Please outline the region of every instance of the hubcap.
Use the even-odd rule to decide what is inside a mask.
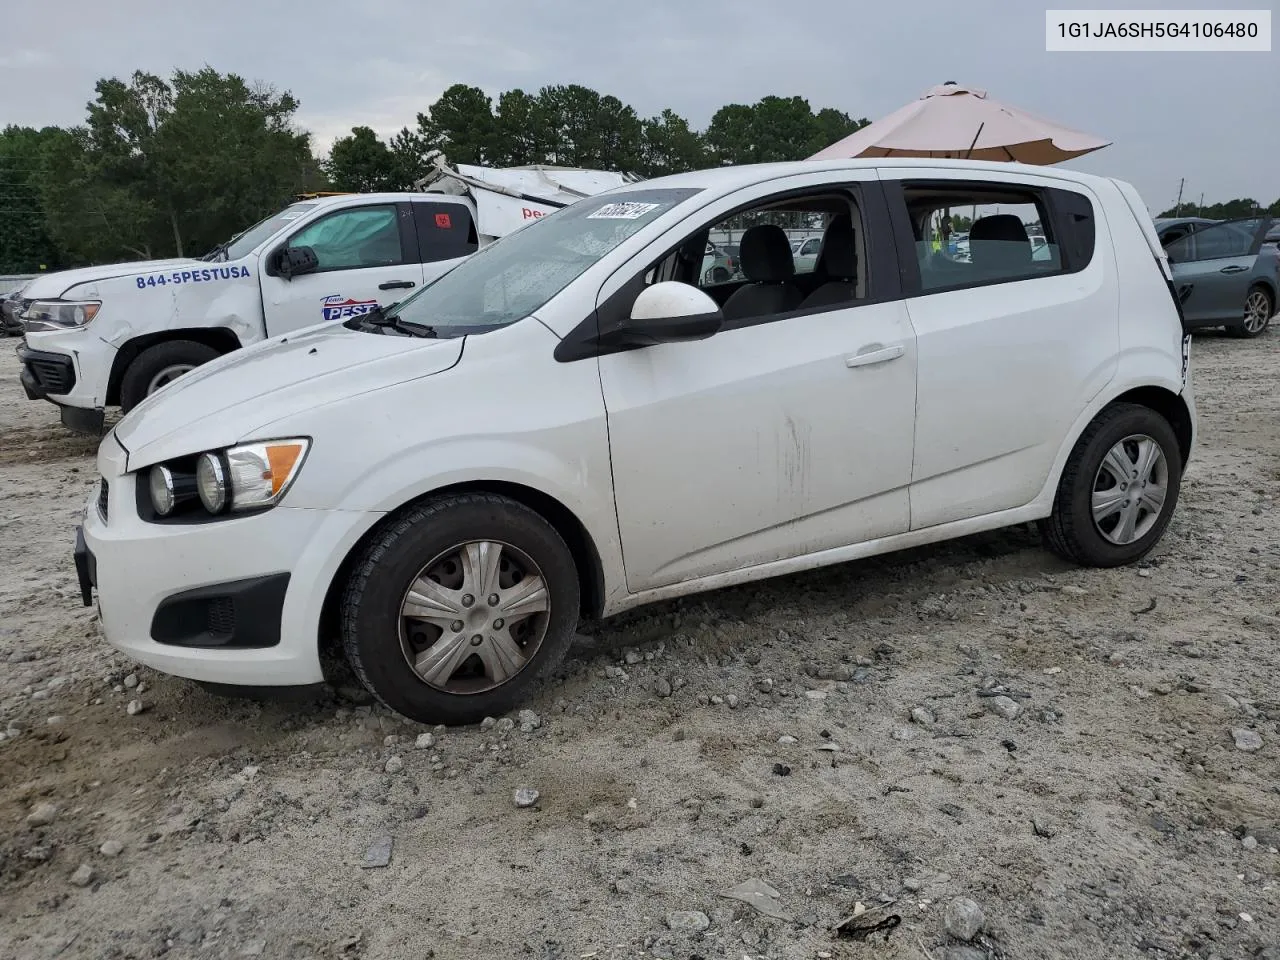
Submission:
[[[1167,493],[1168,471],[1165,456],[1158,442],[1146,435],[1131,435],[1116,443],[1105,456],[1095,476],[1092,495],[1092,514],[1095,526],[1105,539],[1116,545],[1128,545],[1139,540],[1151,531],[1162,513]]]
[[[1244,324],[1249,333],[1256,333],[1262,330],[1270,318],[1270,306],[1266,294],[1260,290],[1255,290],[1247,297]]]
[[[528,664],[544,640],[549,617],[549,594],[540,568],[525,554],[511,545],[495,541],[471,541],[444,552],[424,566],[407,588],[400,608],[400,641],[403,655],[415,674],[431,687],[452,694],[466,695],[486,692],[510,680]]]
[[[195,368],[195,364],[173,364],[162,369],[150,380],[147,390],[147,396],[153,393]]]

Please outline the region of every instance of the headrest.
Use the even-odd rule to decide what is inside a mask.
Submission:
[[[775,224],[762,224],[747,229],[741,238],[740,255],[743,272],[747,279],[754,282],[775,283],[785,282],[794,276],[795,266],[790,245],[784,230]]]
[[[1025,227],[1019,217],[1011,214],[999,214],[980,218],[972,224],[970,232],[970,241],[1020,241],[1029,245],[1029,239]]]
[[[833,280],[856,280],[857,272],[857,261],[856,248],[851,218],[848,214],[839,214],[829,224],[824,235],[814,272]]]
[[[1032,253],[1027,232],[1020,218],[1009,213],[980,218],[972,224],[970,232],[970,259],[975,266],[1002,270],[1019,269],[1032,263]]]

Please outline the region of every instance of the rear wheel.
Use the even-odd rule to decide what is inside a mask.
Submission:
[[[579,581],[571,552],[554,528],[535,512],[508,498],[485,494],[467,494],[438,499],[413,508],[378,535],[356,563],[342,600],[342,635],[347,658],[364,685],[387,706],[421,723],[464,724],[506,712],[526,699],[540,677],[560,662],[572,641],[579,610]]]
[[[1275,311],[1275,301],[1270,291],[1262,285],[1254,285],[1247,293],[1243,317],[1239,324],[1230,329],[1234,335],[1245,338],[1253,338],[1259,336],[1266,330]]]
[[[144,350],[135,357],[126,370],[120,384],[120,402],[123,413],[127,413],[149,396],[196,367],[220,356],[219,350],[196,341],[176,340],[161,343]]]
[[[1175,433],[1165,418],[1148,407],[1119,402],[1104,410],[1086,429],[1075,446],[1062,475],[1051,516],[1039,524],[1048,548],[1066,559],[1086,566],[1111,567],[1129,563],[1147,554],[1161,538],[1175,507],[1180,487],[1182,457]]]

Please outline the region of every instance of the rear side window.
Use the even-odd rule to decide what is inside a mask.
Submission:
[[[947,181],[904,181],[902,188],[922,293],[1041,278],[1082,269],[1091,259],[1095,237],[1092,205],[1086,196],[1068,191],[1038,189],[1012,184]]]
[[[1254,241],[1263,222],[1258,219],[1245,219],[1205,227],[1166,245],[1167,254],[1176,262],[1184,262],[1249,256],[1253,251]]]
[[[459,258],[474,253],[478,247],[478,239],[474,222],[468,207],[460,203],[428,202],[413,202],[421,262],[426,263]]]

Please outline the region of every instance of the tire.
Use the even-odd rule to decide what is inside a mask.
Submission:
[[[1130,563],[1149,553],[1162,537],[1177,504],[1183,463],[1176,435],[1167,420],[1149,407],[1127,403],[1117,403],[1103,410],[1082,434],[1072,451],[1061,477],[1051,516],[1039,524],[1047,548],[1063,558],[1086,567],[1114,567]],[[1138,437],[1155,442],[1164,461],[1157,461],[1149,479],[1152,491],[1162,486],[1165,494],[1158,511],[1151,510],[1145,486],[1137,491],[1138,508],[1133,512],[1134,526],[1128,531],[1121,527],[1130,511],[1115,504],[1126,503],[1114,469],[1118,463],[1141,468],[1141,452],[1131,439]],[[1096,522],[1093,507],[1095,491],[1099,496],[1099,506],[1113,513]],[[1124,443],[1125,460],[1104,462],[1114,448]],[[1114,491],[1114,499],[1104,502],[1107,492]],[[1126,542],[1126,532],[1133,536]]]
[[[1240,321],[1227,329],[1232,335],[1241,338],[1257,338],[1268,328],[1276,307],[1274,295],[1262,284],[1255,284],[1248,291],[1244,308],[1244,315]]]
[[[165,383],[156,384],[157,380],[165,377],[166,373],[179,370],[186,372],[221,355],[215,348],[194,341],[176,340],[161,343],[143,350],[129,365],[122,378],[120,386],[120,404],[123,412],[127,414],[151,393],[162,387]],[[164,381],[169,382],[182,374],[178,373]]]
[[[357,558],[343,593],[340,614],[343,648],[355,673],[370,692],[389,708],[421,723],[466,724],[508,712],[526,699],[540,678],[562,661],[576,630],[580,600],[578,572],[570,550],[555,529],[536,512],[512,500],[492,494],[462,494],[428,501],[411,509],[384,528]],[[504,605],[521,599],[517,589],[530,576],[541,576],[546,610],[501,618]],[[489,604],[491,584],[468,573],[496,557],[497,589],[504,597],[497,606]],[[429,619],[403,616],[411,585],[417,585],[418,609],[435,615]],[[470,563],[455,551],[469,543],[476,552],[478,541],[501,548],[498,554],[474,552]],[[435,651],[420,674],[409,658],[420,664],[426,651]],[[437,584],[430,597],[420,592],[428,579]],[[536,610],[537,594],[522,603]],[[522,580],[515,571],[529,571]],[[467,593],[468,581],[478,587]]]
[[[719,284],[728,282],[731,278],[731,274],[726,267],[717,265],[711,268],[709,272],[709,282],[712,284]]]

